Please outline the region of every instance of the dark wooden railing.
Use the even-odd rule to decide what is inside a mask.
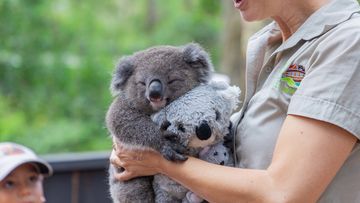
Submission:
[[[112,202],[109,196],[107,179],[108,173],[107,171],[109,162],[109,156],[110,152],[91,152],[87,153],[81,153],[61,154],[41,156],[50,163],[54,170],[54,175],[44,180],[44,187],[47,203],[110,203]]]

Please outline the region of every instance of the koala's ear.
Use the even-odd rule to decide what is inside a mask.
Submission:
[[[209,81],[210,72],[214,71],[213,65],[211,61],[208,53],[198,44],[194,43],[190,43],[190,44],[185,45],[183,49],[183,54],[185,62],[197,70],[200,77],[199,78],[200,82],[205,83]]]
[[[111,91],[114,96],[118,94],[121,90],[130,76],[131,76],[134,70],[134,66],[132,62],[132,57],[130,56],[124,56],[126,57],[122,57],[117,64],[114,72],[113,75],[111,83],[111,88],[110,86]]]

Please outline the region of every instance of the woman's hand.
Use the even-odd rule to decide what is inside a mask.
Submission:
[[[126,149],[124,146],[114,140],[113,141],[113,149],[110,158],[110,162],[117,168],[121,168],[121,167],[125,169],[125,171],[115,174],[115,178],[121,181],[125,181],[136,177],[143,176],[147,176],[154,175],[161,172],[161,163],[166,161],[161,155],[161,154],[153,150]]]

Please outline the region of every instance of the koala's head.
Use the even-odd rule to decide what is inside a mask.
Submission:
[[[200,149],[223,140],[225,135],[229,134],[230,117],[234,109],[237,107],[238,99],[240,92],[239,88],[234,86],[232,87],[226,84],[214,83],[203,85],[201,85],[193,89],[170,104],[153,116],[153,121],[159,125],[162,130],[170,132],[178,137],[180,143],[189,149]]]
[[[142,51],[137,52],[130,56],[123,57],[116,66],[111,85],[111,89],[114,95],[119,95],[126,98],[135,107],[144,111],[153,112],[157,111],[180,96],[199,84],[208,82],[210,73],[213,69],[209,56],[198,44],[192,43],[184,46],[177,47],[169,46],[158,46]]]
[[[208,146],[201,150],[199,154],[199,158],[208,162],[221,165],[230,165],[232,161],[230,150],[224,146],[222,142],[221,142],[214,145]]]

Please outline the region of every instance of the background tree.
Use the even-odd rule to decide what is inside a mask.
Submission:
[[[214,0],[180,1],[154,0],[142,1],[120,0],[110,0],[101,2],[96,0],[81,0],[77,1],[63,0],[50,1],[42,0],[1,0],[0,6],[0,141],[13,141],[21,143],[33,148],[40,153],[50,153],[72,151],[99,150],[108,150],[111,145],[104,123],[104,116],[111,99],[109,88],[109,84],[114,64],[122,56],[147,47],[160,44],[181,45],[192,41],[200,43],[211,53],[214,63],[218,66],[220,58],[219,37],[223,24],[221,5],[220,1]]]
[[[229,76],[232,83],[239,85],[239,86],[244,87],[245,60],[245,51],[244,51],[242,38],[243,34],[243,23],[237,10],[233,8],[233,4],[232,1],[222,1],[223,16],[224,22],[224,28],[222,33],[221,54],[221,70],[219,70]]]
[[[0,141],[15,141],[26,145],[41,153],[52,153],[72,151],[109,150],[111,143],[103,121],[111,100],[109,85],[114,66],[120,57],[151,46],[163,44],[180,45],[192,42],[200,43],[210,54],[217,70],[230,76],[233,84],[242,84],[240,77],[244,77],[244,38],[247,38],[249,26],[240,20],[239,14],[233,7],[231,1],[206,0],[187,0],[179,1],[157,0],[136,1],[128,0],[109,0],[105,1],[89,0],[57,0],[53,1],[41,0],[1,0],[0,5]]]

